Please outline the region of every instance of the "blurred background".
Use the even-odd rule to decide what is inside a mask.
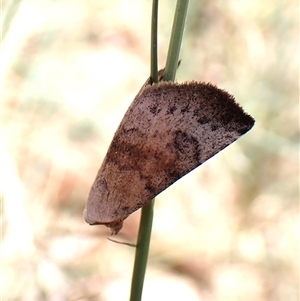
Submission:
[[[135,249],[108,241],[109,229],[102,226],[88,226],[81,217],[89,191],[115,131],[125,111],[149,75],[151,0],[43,0],[3,0],[2,80],[1,120],[2,124],[1,172],[2,196],[1,289],[3,301],[99,300],[103,301],[128,300]],[[298,61],[298,1],[252,0],[203,1],[190,0],[181,54],[182,62],[177,74],[177,81],[199,80],[211,82],[233,94],[246,111],[256,119],[255,127],[238,141],[183,178],[156,198],[154,222],[143,300],[236,301],[298,301],[299,170]],[[166,0],[159,3],[159,65],[164,68],[176,1]],[[140,211],[126,219],[124,227],[116,239],[136,243]]]

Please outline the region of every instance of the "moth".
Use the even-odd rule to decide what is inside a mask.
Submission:
[[[129,215],[143,206],[179,179],[225,148],[251,129],[254,124],[254,119],[244,111],[235,101],[233,96],[211,84],[195,81],[183,83],[166,82],[162,80],[156,84],[149,78],[142,87],[125,114],[116,132],[90,191],[84,213],[84,220],[91,225],[104,225],[110,228],[113,234],[117,234],[122,227],[124,221]]]

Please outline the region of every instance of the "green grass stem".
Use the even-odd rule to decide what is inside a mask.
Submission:
[[[142,297],[143,286],[147,264],[148,258],[149,248],[151,237],[152,226],[154,205],[154,198],[147,205],[142,208],[142,211],[137,243],[136,250],[134,266],[132,278],[131,288],[130,301],[140,301]],[[153,0],[152,11],[151,34],[151,62],[150,75],[152,82],[158,82],[158,65],[157,42],[158,14],[158,0]]]
[[[180,49],[181,47],[182,39],[185,23],[189,1],[190,0],[178,0],[177,3],[176,8],[171,35],[165,70],[164,75],[164,81],[174,81],[178,65]]]
[[[158,81],[158,48],[157,50],[158,44],[157,34],[158,30],[158,0],[153,0],[152,11],[151,32],[151,66],[150,75],[152,82],[157,83]]]
[[[141,209],[142,211],[137,243],[133,273],[131,287],[130,301],[141,301],[145,275],[147,265],[153,218],[154,210],[154,199]],[[169,81],[174,81],[178,64],[178,60],[184,27],[188,4],[188,0],[178,0],[174,19],[166,66],[166,70],[164,74],[164,80]],[[150,76],[153,82],[158,82],[157,35],[158,11],[158,0],[153,0],[152,13],[151,38],[151,59]]]
[[[8,31],[13,20],[20,6],[22,0],[12,0],[9,4],[4,18],[3,19],[2,28],[1,37],[3,40],[5,36]]]

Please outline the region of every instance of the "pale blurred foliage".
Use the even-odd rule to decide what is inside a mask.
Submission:
[[[3,300],[128,300],[135,249],[108,241],[109,230],[104,227],[90,227],[82,220],[82,213],[89,190],[116,128],[131,101],[149,74],[149,53],[151,2],[147,0],[76,1],[64,0],[51,1],[23,0],[2,42],[2,142],[1,161],[3,200],[1,254],[2,258],[1,289]],[[146,276],[143,300],[236,301],[296,301],[298,297],[298,71],[297,48],[298,44],[297,1],[246,0],[210,1],[195,1],[191,0],[181,54],[182,63],[178,72],[177,81],[196,80],[210,81],[234,94],[237,100],[256,120],[254,128],[240,140],[168,189],[156,198],[155,215],[148,268]],[[174,10],[174,0],[160,2],[159,43],[160,68],[164,66]],[[128,218],[123,229],[117,239],[135,243],[138,229],[139,211]],[[3,0],[4,16],[10,3]]]

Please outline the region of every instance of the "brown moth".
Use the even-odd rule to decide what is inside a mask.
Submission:
[[[117,234],[122,227],[124,220],[132,213],[146,204],[152,199],[179,179],[225,148],[251,129],[254,124],[254,119],[243,111],[241,107],[236,103],[233,96],[211,84],[199,82],[177,83],[160,81],[158,84],[154,84],[148,79],[139,92],[125,114],[116,132],[100,169],[90,191],[84,214],[85,221],[91,225],[102,224],[111,228],[113,234]]]

